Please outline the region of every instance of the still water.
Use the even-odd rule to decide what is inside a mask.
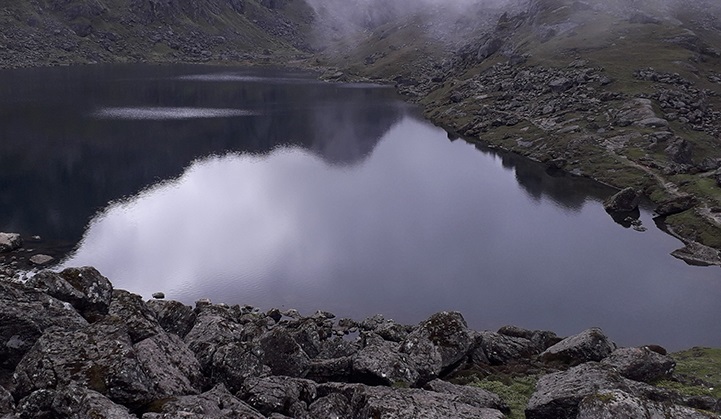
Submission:
[[[721,346],[721,269],[692,267],[668,255],[682,243],[656,229],[648,211],[641,212],[645,233],[618,226],[602,209],[601,201],[614,191],[591,182],[546,174],[543,167],[511,155],[501,155],[450,139],[444,131],[418,118],[416,111],[397,99],[391,89],[376,86],[321,83],[303,74],[281,71],[189,66],[99,66],[0,72],[0,231],[15,231],[74,249],[59,266],[94,265],[117,286],[147,296],[156,291],[190,304],[201,297],[231,304],[298,309],[307,315],[319,308],[359,319],[379,312],[404,323],[415,323],[440,310],[460,310],[474,329],[496,329],[505,324],[552,330],[565,336],[598,325],[621,345],[659,343],[674,350],[695,345]]]

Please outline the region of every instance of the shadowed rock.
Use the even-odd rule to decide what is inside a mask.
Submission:
[[[253,408],[234,396],[221,384],[219,384],[209,391],[199,395],[177,397],[173,399],[160,404],[160,413],[147,413],[143,415],[143,419],[173,419],[178,418],[201,419],[205,418],[222,419],[233,419],[237,418],[250,419],[261,419],[265,417]]]
[[[641,197],[634,188],[629,187],[622,190],[604,201],[603,206],[607,213],[631,212],[637,209],[640,202]]]
[[[623,376],[631,380],[649,383],[662,379],[669,379],[677,363],[671,358],[657,353],[643,347],[639,348],[621,348],[616,350],[610,355],[602,361],[602,364],[608,365],[613,367]]]

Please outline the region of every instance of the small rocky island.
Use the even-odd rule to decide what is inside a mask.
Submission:
[[[677,389],[694,379],[675,374],[676,361],[657,345],[620,349],[596,327],[564,339],[549,331],[536,331],[507,326],[495,332],[470,330],[459,312],[441,312],[414,326],[402,325],[378,315],[361,321],[342,319],[323,311],[304,317],[294,310],[265,312],[249,306],[217,304],[201,300],[193,307],[160,298],[145,302],[139,295],[113,288],[111,282],[92,267],[39,272],[24,282],[0,279],[0,414],[2,418],[340,418],[563,418],[719,417],[721,400],[709,395],[685,395]],[[528,394],[494,393],[487,388],[518,388],[504,385],[515,380],[530,383]]]

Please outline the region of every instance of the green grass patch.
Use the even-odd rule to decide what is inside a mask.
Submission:
[[[679,381],[663,381],[657,384],[658,386],[675,390],[682,394],[690,396],[710,396],[716,398],[721,398],[721,349],[715,348],[701,348],[697,347],[688,350],[671,354],[677,363],[675,375],[679,377]]]
[[[681,213],[670,216],[666,218],[666,224],[670,226],[675,232],[684,237],[687,237],[700,243],[717,249],[721,249],[721,228],[710,223],[694,211],[689,210]]]
[[[471,382],[470,385],[484,389],[496,394],[510,407],[511,411],[507,416],[510,419],[521,419],[525,418],[525,410],[529,400],[535,389],[539,377],[536,375],[527,375],[529,376],[507,377],[500,378],[498,377],[489,377]]]

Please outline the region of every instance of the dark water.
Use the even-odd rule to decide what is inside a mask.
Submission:
[[[190,304],[201,297],[232,304],[299,309],[303,314],[322,309],[358,319],[378,312],[402,322],[415,323],[440,310],[460,310],[474,329],[495,329],[505,324],[552,330],[565,335],[598,325],[622,345],[658,343],[674,349],[697,345],[721,346],[718,321],[721,316],[721,269],[691,267],[668,255],[682,244],[656,229],[648,212],[641,212],[646,232],[623,228],[604,213],[600,201],[613,192],[592,182],[548,175],[542,167],[521,158],[478,150],[462,141],[451,142],[444,131],[423,122],[387,88],[320,83],[294,72],[203,67],[110,66],[0,72],[0,231],[14,231],[77,247],[63,265],[95,265],[119,287],[148,296],[155,290]]]

